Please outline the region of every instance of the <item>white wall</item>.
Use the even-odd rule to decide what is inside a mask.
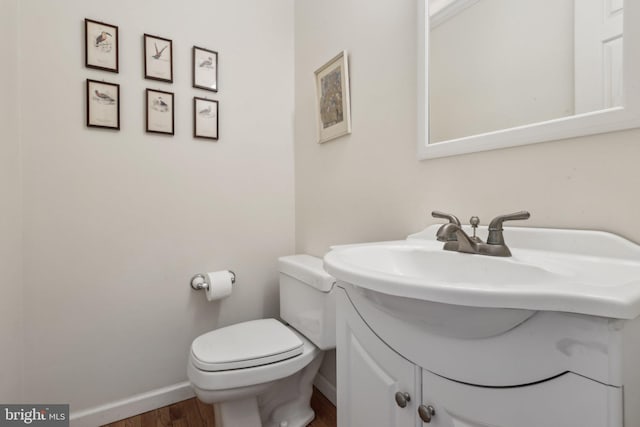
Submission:
[[[568,116],[574,114],[574,0],[521,0],[516,2],[509,0],[482,0],[430,31],[430,90],[429,94],[430,134],[432,142],[461,137]]]
[[[3,0],[0,4],[0,56],[0,126],[1,133],[0,138],[0,336],[2,340],[0,347],[0,402],[10,402],[19,403],[22,398],[22,335],[21,318],[22,314],[21,257],[21,226],[20,211],[21,207],[20,186],[20,153],[18,115],[18,38],[18,0]]]
[[[277,257],[294,252],[294,206],[292,136],[293,104],[293,0],[206,1],[147,1],[30,0],[21,4],[22,133],[24,177],[25,396],[31,402],[69,402],[73,412],[186,380],[187,355],[192,338],[208,330],[242,320],[278,315]],[[120,26],[120,74],[85,69],[83,52],[84,17]],[[85,78],[121,84],[121,132],[97,130],[85,127]],[[155,88],[176,93],[176,137],[144,134],[144,88]],[[145,32],[174,40],[174,85],[143,79],[142,36]],[[189,280],[193,273],[230,268],[239,276],[233,295],[220,303],[207,303],[203,294],[190,291]],[[191,48],[194,44],[219,51],[219,94],[191,89]],[[220,101],[220,141],[214,142],[192,139],[192,96],[206,96]]]

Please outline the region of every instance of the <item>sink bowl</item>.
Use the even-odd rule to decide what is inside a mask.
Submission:
[[[631,319],[640,315],[640,246],[610,233],[594,231],[521,228],[505,228],[505,238],[511,249],[513,257],[503,258],[444,251],[441,243],[435,240],[437,224],[406,240],[334,247],[324,258],[324,269],[339,280],[352,284],[389,311],[420,316],[418,301],[467,307],[518,310],[526,312],[508,315],[510,319],[499,328],[512,327],[511,323],[522,321],[536,311],[560,311],[623,319]]]

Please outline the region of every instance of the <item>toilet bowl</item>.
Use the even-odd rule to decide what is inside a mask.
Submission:
[[[196,395],[202,402],[214,405],[216,427],[304,427],[314,418],[314,413],[309,404],[313,382],[324,356],[324,350],[335,348],[335,298],[333,291],[335,280],[322,269],[322,260],[308,255],[296,255],[279,258],[281,316],[284,322],[274,319],[261,319],[244,322],[217,329],[197,337],[192,343],[187,370],[188,376]]]

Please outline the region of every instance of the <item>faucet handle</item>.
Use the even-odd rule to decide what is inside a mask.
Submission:
[[[437,218],[446,219],[451,223],[453,223],[459,226],[461,226],[461,222],[460,221],[455,215],[449,214],[439,211],[432,211],[432,217]]]
[[[527,211],[521,211],[510,214],[500,215],[493,219],[489,225],[489,229],[501,229],[503,221],[520,220],[525,220],[530,218],[530,213]]]
[[[520,211],[510,214],[500,215],[494,218],[490,223],[488,228],[489,230],[489,234],[487,238],[487,244],[499,244],[504,245],[504,239],[502,233],[503,230],[502,225],[504,221],[519,220],[525,220],[530,218],[530,213],[527,211]]]

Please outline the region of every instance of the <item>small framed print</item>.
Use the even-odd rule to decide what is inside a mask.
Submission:
[[[218,92],[218,53],[214,51],[194,46],[193,49],[193,62],[192,66],[193,70],[193,87],[203,89],[209,90],[214,92]]]
[[[107,128],[120,130],[120,85],[87,79],[86,83],[87,107],[86,122],[88,127]]]
[[[157,133],[174,135],[174,93],[150,89],[146,89],[146,131],[150,133]]]
[[[194,137],[207,139],[218,140],[218,101],[206,99],[204,98],[194,97]]]
[[[345,50],[332,59],[315,72],[317,93],[317,104],[318,142],[322,143],[341,136],[351,133],[349,74],[348,70],[347,51]]]
[[[118,28],[119,27],[101,22],[85,19],[85,65],[89,68],[93,68],[118,73],[119,71],[118,44],[119,42],[118,35]]]
[[[168,82],[173,82],[173,63],[172,40],[146,34],[144,34],[144,57],[145,79],[158,80]]]

